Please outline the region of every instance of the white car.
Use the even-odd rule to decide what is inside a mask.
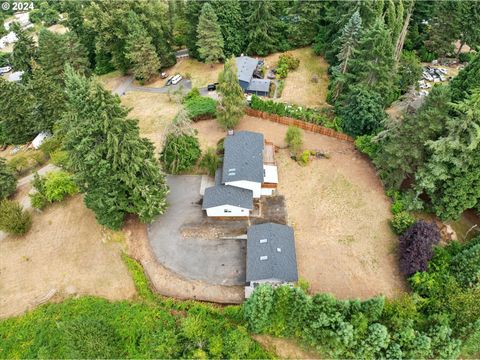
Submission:
[[[178,74],[179,75],[177,75],[172,79],[171,84],[174,85],[175,85],[180,82],[183,78],[182,76]]]
[[[10,72],[12,69],[12,67],[10,66],[6,66],[4,67],[0,67],[0,74],[2,74]]]

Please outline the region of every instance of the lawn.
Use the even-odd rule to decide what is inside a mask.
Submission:
[[[119,70],[117,70],[103,75],[97,76],[97,78],[104,87],[106,89],[110,91],[112,91],[118,87],[127,77],[128,76],[123,76]]]
[[[389,201],[374,169],[367,160],[356,151],[353,144],[316,134],[302,131],[304,135],[304,148],[330,153],[331,159],[313,160],[308,166],[302,167],[289,158],[288,150],[280,150],[276,155],[279,171],[279,193],[286,197],[288,223],[295,228],[296,247],[299,276],[310,283],[312,292],[329,292],[342,299],[349,298],[360,298],[364,299],[380,294],[394,296],[404,291],[404,283],[398,269],[395,251],[398,241],[389,228],[388,221],[391,216]],[[284,139],[287,127],[282,125],[252,117],[245,116],[236,129],[262,132],[267,140],[282,148],[286,146]],[[196,122],[202,148],[215,145],[218,140],[227,134],[217,126],[214,120]]]
[[[139,120],[140,132],[142,136],[151,140],[159,152],[162,147],[164,139],[164,133],[167,126],[173,119],[179,110],[181,105],[169,100],[168,94],[147,93],[141,92],[127,92],[127,94],[121,97],[122,104],[132,110],[128,116]]]
[[[215,64],[211,65],[200,62],[194,59],[179,59],[176,65],[164,70],[170,75],[179,74],[186,78],[190,78],[192,82],[192,86],[200,88],[206,86],[211,83],[217,82],[219,73],[223,70],[223,64]],[[145,86],[152,87],[161,87],[165,85],[166,79],[157,79]]]
[[[0,318],[19,314],[34,307],[53,296],[52,300],[57,301],[67,296],[90,294],[104,297],[111,300],[126,299],[135,296],[135,288],[127,269],[121,259],[122,235],[106,231],[98,224],[92,211],[86,208],[80,194],[61,203],[51,205],[43,211],[33,213],[33,224],[31,230],[23,237],[8,236],[0,242],[0,314]],[[15,199],[22,202],[30,190],[30,183],[18,190]]]
[[[312,48],[308,47],[288,51],[301,60],[298,69],[289,72],[288,77],[286,78],[283,92],[279,101],[310,107],[320,107],[327,106],[326,99],[328,84],[328,65],[322,57],[315,55]],[[271,68],[275,66],[281,53],[276,53],[266,57],[266,64]],[[317,75],[318,79],[318,83],[312,82],[312,75]]]

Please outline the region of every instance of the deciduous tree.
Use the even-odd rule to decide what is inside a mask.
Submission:
[[[217,88],[221,96],[217,108],[217,121],[224,129],[233,129],[238,123],[240,119],[244,114],[245,100],[242,89],[238,83],[236,62],[235,58],[231,58],[225,63],[224,70],[219,75],[219,84]]]

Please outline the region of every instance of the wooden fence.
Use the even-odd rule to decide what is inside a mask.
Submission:
[[[337,132],[331,129],[318,125],[289,117],[285,117],[256,110],[247,107],[245,111],[247,115],[260,118],[277,123],[285,125],[291,125],[302,129],[308,131],[321,134],[327,136],[341,140],[350,142],[354,142],[353,138],[345,134]]]

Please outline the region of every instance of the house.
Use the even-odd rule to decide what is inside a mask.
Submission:
[[[236,210],[247,209],[246,202],[237,203],[231,198],[234,196],[251,196],[251,199],[258,199],[262,196],[271,196],[276,188],[278,183],[278,174],[277,167],[274,160],[274,149],[273,144],[265,142],[263,134],[247,131],[240,131],[226,137],[224,141],[224,155],[223,168],[218,170],[216,174],[215,186],[206,189],[204,195],[202,208],[207,211],[208,216],[213,213],[217,216],[239,216],[234,214],[239,214],[244,217],[245,211],[239,213],[230,207],[237,206]],[[227,205],[232,212],[219,213],[220,209],[225,210]],[[248,193],[234,190],[231,188],[237,188],[251,191]],[[219,204],[220,200],[223,204]],[[250,215],[250,212],[245,215]]]
[[[292,284],[298,280],[298,275],[296,258],[294,234],[293,230],[290,226],[272,223],[266,223],[252,226],[247,230],[247,247],[246,276],[245,297],[248,298],[254,290],[256,286],[266,283],[276,286],[284,284]]]
[[[270,87],[270,80],[266,79],[258,79],[254,78],[254,74],[257,68],[259,61],[253,58],[246,56],[241,56],[236,58],[237,71],[237,75],[239,83],[245,93],[251,94],[255,94],[261,96],[268,96],[269,91]]]

